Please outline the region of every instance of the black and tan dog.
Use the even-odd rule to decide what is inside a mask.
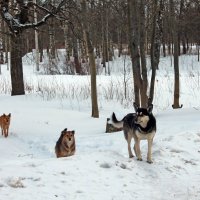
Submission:
[[[9,128],[10,124],[11,117],[11,113],[7,114],[9,115],[4,114],[1,116],[0,117],[0,124],[2,132],[2,135],[5,135],[3,136],[8,137]]]
[[[66,129],[64,129],[61,133],[60,137],[57,142],[55,147],[55,151],[57,158],[62,157],[66,157],[74,155],[76,147],[75,144],[75,136],[74,138],[75,131],[67,131],[67,127]]]
[[[143,160],[142,159],[140,147],[140,140],[147,140],[148,142],[148,148],[147,161],[148,163],[152,163],[152,155],[151,157],[152,151],[152,145],[154,136],[156,132],[156,120],[152,113],[153,108],[153,104],[149,105],[148,108],[141,108],[135,103],[133,103],[136,113],[130,113],[125,116],[121,121],[118,121],[115,115],[115,113],[112,114],[111,122],[115,127],[119,128],[123,128],[125,139],[127,140],[128,146],[129,158],[134,157],[132,152],[131,149],[131,141],[133,137],[135,142],[134,149],[135,153],[139,161]]]

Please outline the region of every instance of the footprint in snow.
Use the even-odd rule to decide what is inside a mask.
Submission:
[[[118,163],[120,162],[116,161],[115,165],[121,167],[123,169],[127,169],[127,165],[123,163]]]
[[[105,163],[107,162],[100,164],[100,167],[103,168],[111,168],[112,167],[110,163]]]
[[[170,137],[163,139],[163,141],[172,141],[173,137],[174,136],[170,136]]]
[[[171,149],[170,152],[175,153],[180,153],[185,152],[183,150],[173,149]]]

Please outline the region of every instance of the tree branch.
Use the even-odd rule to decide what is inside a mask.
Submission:
[[[37,4],[31,3],[29,3],[29,6],[35,6],[46,13],[46,15],[40,20],[36,23],[31,23],[26,21],[22,21],[25,23],[23,23],[19,20],[17,15],[14,15],[13,17],[12,13],[11,15],[8,9],[8,1],[0,1],[0,12],[3,19],[7,24],[11,32],[17,34],[20,32],[21,32],[26,29],[32,28],[36,28],[46,23],[49,18],[54,17],[61,19],[62,18],[57,15],[69,0],[62,0],[56,7],[54,6],[53,5],[51,10]],[[21,9],[24,6],[26,5],[21,5]],[[24,14],[23,12],[22,15]],[[26,14],[28,15],[28,13]],[[28,20],[28,16],[27,17]]]

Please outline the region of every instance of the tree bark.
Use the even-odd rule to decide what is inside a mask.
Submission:
[[[139,46],[139,35],[138,8],[137,0],[128,0],[128,15],[129,41],[129,46],[131,54],[132,66],[134,86],[135,99],[134,102],[136,102],[139,106],[140,104],[140,90],[141,86],[140,67],[140,58],[138,46]]]
[[[38,37],[39,33],[38,35],[38,30],[33,31],[35,32],[35,57],[36,67],[36,71],[39,71],[40,68],[39,67],[40,58],[39,55],[40,57],[39,52],[39,41]],[[37,19],[37,13],[34,7],[34,21],[36,24],[38,20]],[[34,0],[34,3],[37,3],[36,0]]]
[[[69,39],[70,41],[69,36],[69,31],[68,27],[67,22],[64,21],[63,27],[64,35],[64,41],[66,56],[66,62],[67,66],[70,60],[70,56],[69,45]]]
[[[162,20],[163,4],[163,0],[154,0],[154,6],[153,13],[155,13],[153,19],[152,28],[151,47],[151,65],[152,71],[150,87],[149,100],[149,104],[152,104],[154,97],[154,91],[155,83],[156,71],[158,68],[160,57],[160,50],[162,34]]]
[[[56,57],[55,41],[55,34],[54,27],[55,29],[54,23],[55,25],[54,20],[55,19],[51,19],[50,21],[49,28],[49,39],[50,45],[49,43],[50,49],[50,55],[51,59],[55,59]]]
[[[23,76],[22,58],[22,52],[20,46],[21,46],[23,42],[22,41],[22,34],[20,33],[16,35],[12,35],[11,40],[11,78],[12,90],[11,95],[23,95],[25,94]]]
[[[81,67],[81,65],[79,61],[78,48],[77,39],[74,35],[73,37],[73,51],[74,61],[76,73],[80,75],[83,74]]]
[[[92,110],[92,114],[91,116],[95,118],[99,118],[99,113],[98,106],[97,95],[96,78],[96,67],[94,51],[91,40],[90,41],[90,36],[88,28],[87,19],[86,13],[87,13],[86,1],[85,0],[81,0],[82,16],[83,24],[82,29],[83,27],[84,38],[86,45],[89,57],[89,61],[91,77],[91,92]]]
[[[142,79],[141,96],[141,107],[147,107],[148,105],[147,87],[148,87],[147,71],[146,64],[145,47],[146,32],[145,27],[145,9],[144,0],[141,0],[140,3],[140,51],[141,61],[142,75]]]
[[[182,106],[182,104],[180,107],[179,100],[180,96],[179,79],[179,48],[178,35],[178,31],[177,27],[178,25],[175,16],[174,0],[170,0],[170,12],[172,27],[172,32],[174,47],[174,102],[172,106],[174,109],[183,107]]]

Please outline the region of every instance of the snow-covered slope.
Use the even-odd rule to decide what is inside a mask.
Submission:
[[[175,110],[171,109],[173,89],[173,79],[172,68],[167,68],[170,64],[170,57],[165,60],[161,60],[160,69],[157,75],[154,112],[157,122],[157,132],[154,140],[152,156],[154,163],[150,165],[146,162],[147,146],[146,140],[141,142],[143,161],[128,158],[127,145],[122,132],[110,133],[105,133],[106,120],[114,110],[118,118],[122,118],[126,114],[134,109],[130,107],[125,108],[115,99],[106,100],[99,96],[100,119],[90,118],[91,112],[89,100],[84,100],[52,99],[48,101],[33,93],[21,96],[0,95],[0,114],[11,113],[12,115],[9,138],[0,137],[0,200],[55,200],[145,200],[149,199],[156,200],[200,200],[200,111],[198,90],[199,86],[198,80],[199,74],[198,70],[199,63],[192,66],[198,71],[193,71],[188,68],[189,59],[181,62],[185,71],[181,75],[181,88],[181,101],[184,105],[182,109]],[[54,152],[55,144],[64,128],[75,130],[76,144],[76,154],[71,157],[57,159]],[[28,81],[48,80],[52,77],[35,76],[32,65],[25,63],[24,68],[24,79]],[[61,80],[66,80],[75,84],[84,79],[89,82],[89,77],[80,78],[80,76],[60,76]],[[0,83],[9,83],[10,79],[6,66],[2,64],[2,75],[0,75]],[[106,76],[97,78],[102,81],[98,89],[102,87]],[[120,67],[120,62],[114,61],[110,66]],[[122,73],[114,69],[115,75]],[[196,74],[188,76],[190,70]]]
[[[48,102],[42,101],[38,98],[28,95],[15,97],[5,96],[1,96],[0,111],[12,112],[12,119],[11,123],[10,134],[8,138],[0,137],[0,199],[12,199],[19,200],[36,199],[40,200],[45,199],[75,199],[80,200],[84,199],[105,200],[137,199],[144,200],[149,199],[160,200],[181,199],[198,200],[200,196],[200,184],[199,186],[200,175],[200,110],[194,109],[185,109],[160,112],[156,114],[158,129],[154,142],[153,149],[153,157],[154,163],[150,165],[146,161],[147,146],[145,140],[141,144],[142,153],[144,161],[140,162],[135,159],[128,159],[127,145],[122,132],[114,133],[105,133],[105,119],[109,116],[110,111],[102,113],[100,119],[94,119],[88,116],[89,110],[84,112],[65,109],[61,109],[59,104],[55,102]],[[54,151],[54,147],[61,131],[66,127],[75,131],[77,150],[75,155],[71,157],[56,159]]]

